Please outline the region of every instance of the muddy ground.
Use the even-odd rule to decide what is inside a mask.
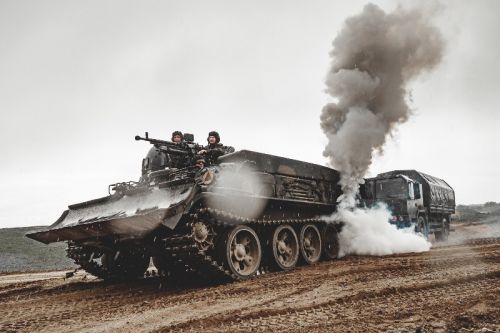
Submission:
[[[353,256],[308,267],[301,267],[292,272],[267,274],[253,280],[216,286],[199,285],[180,288],[166,285],[157,277],[132,282],[105,283],[81,272],[66,280],[63,272],[0,275],[0,332],[31,332],[35,331],[94,332],[110,331],[131,332],[273,332],[363,332],[372,331],[395,332],[500,332],[500,237],[483,225],[458,226],[447,244],[435,244],[430,252],[418,254],[407,254],[378,257]],[[476,239],[466,239],[471,235]]]

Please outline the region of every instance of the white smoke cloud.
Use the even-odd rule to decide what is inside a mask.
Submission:
[[[329,159],[330,165],[341,172],[340,184],[344,193],[337,213],[331,218],[344,221],[346,225],[341,233],[341,251],[345,254],[351,253],[380,255],[401,252],[424,251],[430,249],[430,244],[420,236],[397,229],[388,223],[390,212],[384,207],[365,209],[354,208],[356,195],[373,158],[374,152],[382,153],[387,138],[398,124],[406,122],[411,115],[411,110],[406,101],[407,95],[407,84],[421,73],[432,69],[441,61],[444,44],[440,33],[431,23],[432,14],[428,9],[405,9],[400,7],[388,14],[374,4],[367,4],[361,14],[348,18],[343,28],[333,42],[333,48],[330,54],[332,59],[331,66],[326,78],[326,92],[337,101],[325,105],[321,114],[321,126],[329,141],[323,155]]]
[[[338,213],[333,217],[337,220],[345,221],[346,223],[339,236],[340,250],[339,256],[342,257],[349,254],[366,255],[376,255],[376,256],[410,252],[421,252],[428,251],[432,245],[425,238],[415,232],[413,227],[405,229],[397,229],[395,225],[388,223],[391,214],[384,205],[371,208],[360,208],[352,210],[346,209],[340,209]]]

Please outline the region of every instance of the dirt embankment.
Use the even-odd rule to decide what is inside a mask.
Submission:
[[[104,331],[141,332],[200,332],[204,331],[225,332],[273,331],[306,332],[396,331],[419,332],[476,331],[481,332],[500,331],[500,238],[485,238],[473,240],[460,240],[436,246],[428,253],[370,257],[354,256],[309,267],[301,267],[292,272],[268,274],[252,280],[216,286],[167,287],[157,277],[126,283],[105,283],[80,273],[70,279],[63,279],[64,273],[43,273],[0,276],[0,331],[41,331],[45,332],[58,331],[100,332]]]

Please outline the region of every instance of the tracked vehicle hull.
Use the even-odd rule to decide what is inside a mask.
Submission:
[[[304,162],[248,151],[241,151],[221,157],[218,164],[205,170],[190,168],[178,170],[158,170],[143,175],[140,182],[121,183],[113,186],[115,192],[106,197],[70,206],[55,223],[46,230],[26,236],[45,243],[68,241],[68,256],[84,269],[102,279],[131,278],[142,276],[151,258],[160,273],[172,280],[200,279],[218,281],[246,279],[267,271],[292,269],[299,264],[313,264],[322,258],[333,259],[338,255],[338,234],[342,223],[328,223],[321,217],[335,213],[337,197],[341,194],[336,170]]]

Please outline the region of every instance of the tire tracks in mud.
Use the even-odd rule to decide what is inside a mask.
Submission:
[[[444,278],[440,280],[430,280],[435,273],[424,272],[396,282],[399,277],[369,276],[355,284],[351,282],[351,286],[345,283],[339,285],[325,284],[320,292],[321,298],[313,292],[319,286],[309,285],[289,294],[285,298],[294,295],[299,295],[298,299],[292,299],[288,302],[281,302],[267,308],[263,304],[258,308],[246,307],[238,311],[208,318],[202,318],[179,324],[159,331],[175,332],[181,329],[188,331],[198,331],[207,329],[211,331],[218,331],[219,325],[224,325],[222,331],[255,330],[261,327],[261,332],[273,329],[278,329],[285,324],[289,325],[289,329],[296,327],[304,327],[299,323],[303,321],[309,325],[311,320],[302,320],[306,317],[317,319],[316,313],[320,313],[320,317],[324,317],[325,311],[329,310],[341,318],[346,318],[345,307],[365,307],[370,304],[380,305],[380,300],[389,296],[402,294],[407,301],[412,293],[418,294],[422,291],[444,289],[448,290],[450,285],[455,286],[460,289],[460,285],[478,281],[499,279],[500,269],[484,273],[472,275],[470,273],[475,270],[476,266],[470,266],[470,270],[464,271],[463,267],[449,272],[448,276],[457,276],[461,272],[465,274],[459,278]],[[385,282],[381,287],[366,291],[362,288],[366,282],[378,285],[381,280]],[[299,299],[310,300],[302,305]],[[314,323],[324,322],[324,318],[316,322]],[[360,318],[359,314],[352,318]],[[418,281],[431,281],[423,283]],[[299,319],[294,321],[295,316]]]
[[[300,331],[306,328],[310,329],[334,327],[338,328],[348,325],[342,324],[343,319],[355,319],[360,324],[357,328],[350,322],[348,329],[363,330],[365,323],[363,318],[367,317],[366,313],[370,313],[367,309],[371,307],[378,308],[387,302],[389,297],[391,303],[406,303],[410,300],[422,300],[428,305],[429,299],[436,299],[445,294],[465,288],[480,292],[490,288],[489,284],[498,282],[500,270],[484,274],[480,274],[470,277],[423,284],[418,286],[407,287],[390,287],[375,291],[358,293],[347,297],[341,297],[318,304],[295,308],[288,308],[271,311],[257,311],[244,316],[240,316],[224,325],[221,331],[241,332],[254,331],[270,331],[285,327],[290,331]],[[214,331],[218,331],[217,327],[204,327]],[[195,327],[190,330],[196,331],[199,327]],[[498,287],[493,291],[498,292]],[[386,321],[387,316],[383,316]]]
[[[413,254],[405,255],[401,258],[394,256],[381,258],[381,264],[367,269],[359,268],[356,273],[352,273],[349,269],[341,273],[327,275],[328,280],[333,281],[337,280],[337,284],[348,286],[357,282],[368,283],[378,280],[387,280],[410,274],[414,281],[404,281],[405,284],[416,283],[420,280],[428,280],[435,276],[448,275],[453,282],[453,277],[469,265],[468,274],[479,268],[487,269],[487,266],[478,266],[477,259],[477,253],[467,250],[467,257],[456,251],[449,251],[450,255],[444,258],[429,258],[425,255]],[[188,331],[195,331],[208,328],[215,331],[227,321],[232,322],[231,317],[237,317],[240,324],[247,319],[252,320],[254,315],[261,317],[265,314],[269,315],[273,313],[273,308],[262,309],[262,304],[259,309],[246,308],[235,312],[216,316],[210,320],[203,318],[176,325],[169,328],[165,327],[162,331],[175,331],[181,329]],[[277,316],[285,323],[289,323],[289,312],[303,309],[295,307],[289,308],[285,307],[285,310],[281,309],[277,312]],[[369,261],[373,262],[373,258],[356,258],[356,267],[360,267],[361,262]],[[498,251],[500,247],[497,243],[492,249],[487,249],[487,253],[495,253],[498,261]],[[238,325],[230,325],[222,330],[230,331],[237,330]],[[302,276],[303,280],[314,281],[315,276]],[[304,309],[317,309],[313,300],[313,305],[307,305]],[[306,291],[313,290],[314,285],[301,288]],[[249,328],[256,329],[260,324],[251,327],[243,326],[245,330]],[[338,281],[341,276],[348,277],[345,281]],[[479,275],[478,279],[484,278],[490,275]],[[336,294],[332,293],[329,297],[336,299]],[[272,326],[262,324],[269,330]],[[335,284],[327,288],[334,290]],[[283,308],[283,304],[278,304],[277,308]],[[278,329],[282,326],[278,324],[274,328]],[[446,285],[451,280],[444,280]],[[249,314],[242,314],[249,309]],[[214,326],[210,326],[210,322],[214,322]],[[314,295],[309,295],[309,298],[314,298]],[[393,290],[392,286],[386,290]],[[277,322],[276,317],[271,320]],[[292,285],[298,282],[293,280]],[[492,274],[499,273],[495,270]],[[308,294],[303,296],[308,299]],[[436,283],[431,281],[431,285]]]
[[[461,308],[488,300],[493,303],[486,308],[500,308],[498,298],[489,299],[500,292],[500,238],[489,238],[453,245],[441,244],[429,252],[404,254],[381,257],[355,256],[307,267],[300,267],[291,272],[266,274],[255,279],[218,286],[203,286],[184,288],[158,288],[162,281],[156,278],[111,284],[95,280],[57,279],[14,283],[0,286],[0,331],[57,331],[68,330],[90,332],[99,332],[104,330],[175,332],[182,330],[186,332],[203,330],[224,332],[285,330],[290,331],[325,331],[335,327],[339,330],[370,330],[377,331],[405,327],[411,330],[429,324],[445,327],[461,320],[460,313]],[[446,309],[454,309],[450,315],[444,315]]]

